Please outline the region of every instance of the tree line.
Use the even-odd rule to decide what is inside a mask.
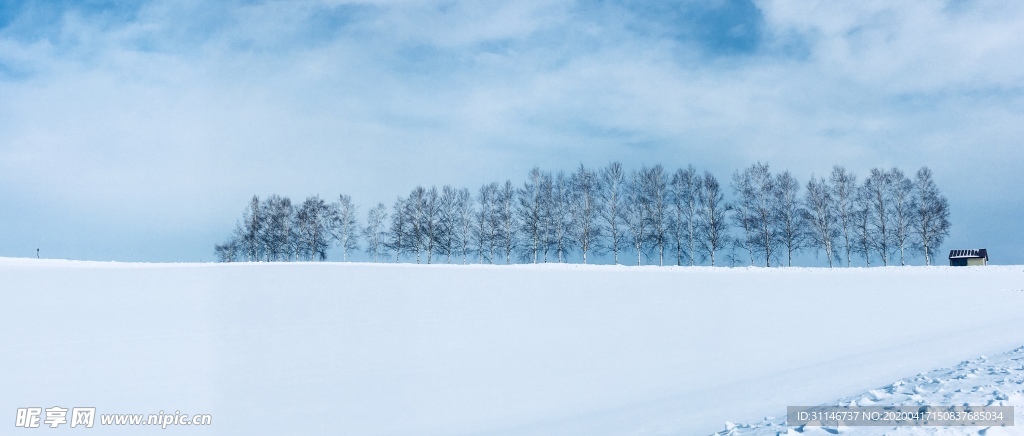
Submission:
[[[569,174],[533,168],[520,186],[509,181],[484,184],[475,193],[466,188],[417,186],[406,196],[397,197],[390,209],[381,202],[369,209],[363,222],[357,218],[358,209],[347,194],[329,203],[318,196],[307,197],[301,204],[293,204],[287,196],[253,197],[228,240],[215,246],[216,256],[221,262],[327,260],[327,250],[337,247],[344,262],[361,249],[373,262],[414,260],[418,263],[529,263],[568,262],[574,254],[584,263],[596,256],[609,255],[616,265],[635,255],[636,264],[714,265],[793,265],[794,255],[809,250],[825,256],[829,266],[880,263],[905,265],[910,256],[921,254],[927,266],[950,230],[948,201],[937,188],[930,169],[922,166],[911,179],[898,169],[873,168],[863,182],[840,165],[834,167],[828,177],[812,177],[803,185],[787,171],[773,173],[767,164],[757,163],[733,174],[727,189],[710,171],[698,172],[692,165],[670,173],[660,164],[627,171],[616,161],[595,170],[581,165]],[[726,189],[731,193],[731,201],[725,199]]]

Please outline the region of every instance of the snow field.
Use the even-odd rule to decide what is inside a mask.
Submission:
[[[155,413],[161,410],[213,414],[213,426],[167,428],[167,432],[222,434],[708,434],[721,430],[726,421],[755,422],[765,416],[783,416],[786,405],[820,404],[932,368],[952,365],[971,356],[992,355],[1024,344],[1024,267],[820,269],[633,267],[558,265],[474,266],[314,263],[264,264],[136,264],[0,259],[0,282],[4,299],[0,321],[4,329],[0,411],[33,406],[95,406],[98,413]],[[133,433],[131,428],[107,428],[109,432]]]

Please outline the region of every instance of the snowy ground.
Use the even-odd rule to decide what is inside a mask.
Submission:
[[[782,418],[766,417],[758,422],[726,425],[726,429],[715,434],[723,436],[800,435],[828,435],[833,434],[872,435],[984,435],[988,436],[1024,434],[1024,346],[992,357],[983,356],[962,362],[956,366],[938,369],[910,377],[826,404],[833,406],[957,406],[961,405],[980,406],[1014,406],[1014,426],[928,427],[807,427],[800,428],[786,427],[785,411],[781,411]]]
[[[0,412],[13,415],[19,407],[94,406],[98,413],[155,413],[161,410],[213,414],[213,426],[168,428],[165,432],[220,434],[705,434],[722,430],[727,421],[756,423],[766,416],[784,416],[785,406],[823,404],[933,368],[946,367],[979,355],[993,356],[1024,344],[1024,267],[823,269],[763,269],[548,266],[473,266],[338,264],[137,264],[0,259],[0,327],[5,332],[0,341]],[[1018,390],[984,379],[976,387],[999,389],[1012,403]],[[103,433],[136,434],[139,428],[105,428]],[[906,385],[938,390],[923,379]],[[1017,371],[1015,361],[998,364]],[[944,398],[949,389],[925,400]]]

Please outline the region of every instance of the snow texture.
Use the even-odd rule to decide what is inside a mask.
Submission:
[[[784,417],[785,406],[821,404],[933,368],[950,366],[972,356],[998,354],[1024,343],[1024,267],[898,267],[863,269],[627,267],[564,265],[468,266],[318,263],[260,264],[152,264],[0,259],[0,285],[3,289],[0,377],[0,410],[13,415],[17,407],[97,407],[97,413],[210,413],[214,419],[211,427],[168,427],[172,434],[707,434],[723,430],[724,422],[757,422],[766,416]],[[921,379],[890,398],[911,401],[908,388],[921,387],[925,401],[964,401]],[[975,385],[1016,400],[1016,371]],[[104,434],[136,434],[138,428],[105,428]],[[1017,363],[992,360],[992,365],[1017,371]]]
[[[923,405],[958,406],[1014,406],[1014,426],[916,427],[786,427],[784,410],[782,418],[766,417],[760,422],[742,424],[726,423],[724,429],[715,435],[744,436],[813,435],[845,434],[866,436],[885,435],[1015,435],[1023,433],[1024,420],[1024,346],[991,358],[984,356],[964,361],[953,367],[937,369],[911,377],[898,380],[890,384],[826,404],[837,406],[919,406]]]

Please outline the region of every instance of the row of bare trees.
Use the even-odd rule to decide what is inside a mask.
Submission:
[[[879,259],[884,266],[894,263],[897,254],[901,265],[905,265],[909,256],[918,253],[923,254],[925,263],[930,265],[935,251],[949,233],[950,227],[948,202],[936,186],[930,169],[922,167],[911,180],[898,168],[887,169],[873,168],[862,184],[858,184],[857,177],[840,166],[834,167],[829,177],[811,177],[801,197],[799,182],[787,171],[772,175],[767,164],[759,163],[733,175],[733,188],[736,198],[732,205],[732,220],[741,231],[734,241],[748,254],[751,265],[758,264],[769,266],[774,262],[792,265],[794,254],[809,249],[825,254],[830,267],[837,260],[851,267],[855,254],[870,267],[872,259]]]
[[[801,185],[787,170],[774,175],[766,164],[757,163],[731,176],[732,202],[725,201],[725,189],[714,175],[690,166],[670,172],[660,165],[646,166],[628,172],[616,161],[596,170],[580,165],[574,172],[553,174],[534,167],[519,187],[510,182],[484,184],[474,193],[465,188],[416,186],[408,195],[396,199],[390,210],[381,202],[369,209],[364,223],[359,225],[351,198],[343,194],[331,204],[314,195],[295,207],[286,196],[253,197],[230,239],[214,248],[220,261],[325,260],[330,247],[337,247],[345,261],[361,248],[371,261],[415,259],[417,263],[530,263],[590,261],[596,256],[608,256],[615,265],[634,253],[637,266],[645,262],[682,265],[721,264],[723,259],[731,265],[743,264],[747,256],[751,265],[792,265],[795,254],[809,250],[824,254],[830,266],[838,262],[852,266],[855,254],[870,266],[873,258],[888,266],[898,256],[902,266],[910,255],[922,253],[927,264],[950,230],[948,203],[935,186],[930,169],[922,167],[911,180],[898,169],[873,169],[863,183],[843,168],[836,165],[828,178],[811,176],[801,195]]]
[[[356,207],[349,196],[341,195],[335,203],[328,203],[318,196],[309,197],[300,205],[294,205],[288,197],[272,195],[261,201],[256,195],[252,198],[231,236],[226,242],[215,246],[215,253],[221,262],[248,261],[326,260],[328,250],[335,245],[342,249],[343,260],[347,260],[351,252],[358,249],[358,240],[360,236],[356,214]]]

